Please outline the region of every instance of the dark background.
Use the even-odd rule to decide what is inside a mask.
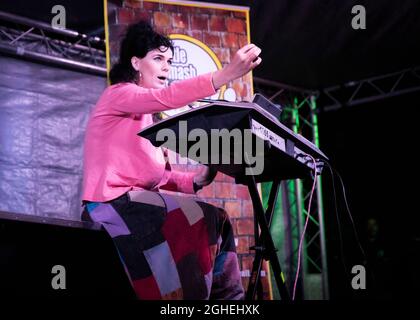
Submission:
[[[214,0],[202,2],[221,3],[250,7],[251,33],[251,41],[261,47],[263,62],[254,72],[254,76],[308,89],[318,89],[403,69],[420,63],[420,42],[418,41],[420,33],[420,3],[415,0],[383,0],[379,1],[367,0],[319,0],[315,1],[293,0],[278,1],[274,0],[255,1],[247,0]],[[67,28],[89,35],[103,35],[103,10],[102,1],[91,1],[89,6],[86,1],[62,0],[59,4],[66,8]],[[0,4],[0,10],[16,14],[40,21],[50,23],[53,16],[51,9],[58,2],[51,0],[32,2],[21,0],[3,0]],[[351,12],[353,5],[363,5],[366,9],[366,30],[353,30],[350,22],[354,16]],[[112,0],[117,3],[123,0]]]
[[[367,285],[369,297],[408,299],[418,295],[419,275],[418,277],[420,249],[419,214],[416,203],[419,177],[417,152],[418,122],[419,117],[418,102],[420,97],[418,93],[393,98],[344,110],[323,114],[320,118],[320,135],[322,150],[330,156],[334,166],[342,175],[346,188],[349,203],[368,261],[367,265],[374,273],[375,279],[371,278]],[[353,296],[364,297],[344,285],[343,270],[340,255],[339,238],[334,210],[330,175],[324,171],[324,194],[327,229],[327,237],[329,253],[332,296]],[[363,264],[365,260],[358,249],[351,225],[341,197],[339,201],[339,216],[342,222],[344,245],[344,255],[347,265]],[[368,228],[369,220],[375,222],[376,231]]]

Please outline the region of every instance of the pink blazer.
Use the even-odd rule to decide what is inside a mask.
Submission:
[[[93,110],[88,123],[85,137],[84,154],[84,171],[82,200],[101,202],[110,201],[131,190],[139,190],[144,189],[158,191],[159,188],[187,193],[193,193],[193,173],[178,172],[173,170],[165,162],[162,149],[154,147],[148,140],[137,135],[143,129],[153,123],[152,114],[161,111],[181,107],[198,99],[215,94],[215,89],[212,82],[212,74],[208,73],[191,79],[175,82],[169,87],[161,89],[146,89],[132,83],[121,83],[110,86],[104,91]]]

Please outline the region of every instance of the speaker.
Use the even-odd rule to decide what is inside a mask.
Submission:
[[[119,298],[136,299],[136,297],[112,239],[100,225],[92,223],[41,217],[5,212],[0,212],[0,296],[7,297],[44,297],[53,298],[68,297]]]

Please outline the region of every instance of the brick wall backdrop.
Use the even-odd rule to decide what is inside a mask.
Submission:
[[[143,19],[148,21],[160,32],[167,34],[175,33],[188,35],[201,41],[212,49],[223,65],[227,64],[239,48],[248,43],[245,12],[219,9],[215,8],[201,8],[157,2],[130,0],[108,0],[109,45],[111,58],[111,65],[117,61],[118,57],[120,40],[129,24]],[[244,287],[247,288],[254,255],[249,249],[254,243],[253,209],[248,190],[245,186],[235,184],[234,179],[219,172],[212,184],[204,188],[198,194],[199,199],[225,209],[232,220]],[[251,100],[252,95],[251,88],[251,73],[228,84],[227,87],[231,87],[235,90],[238,101],[245,100]],[[262,281],[265,300],[269,298],[268,278],[266,272],[268,264],[264,263]],[[200,169],[195,165],[178,165],[172,167],[184,171],[194,171]]]

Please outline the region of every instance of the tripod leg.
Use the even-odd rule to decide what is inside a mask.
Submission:
[[[284,278],[276,252],[275,248],[269,229],[267,221],[261,201],[258,192],[254,176],[250,175],[249,177],[248,186],[251,198],[253,203],[254,209],[254,213],[257,217],[258,223],[261,229],[261,238],[265,253],[267,257],[263,257],[270,261],[273,271],[276,282],[279,289],[280,295],[282,299],[288,301],[290,300],[290,296],[286,287]],[[253,285],[253,275],[251,275],[250,284],[255,286],[256,281]],[[256,277],[258,281],[259,275],[258,272],[255,277]],[[255,288],[252,290],[255,291]]]
[[[260,275],[262,263],[262,254],[260,250],[259,249],[256,253],[253,264],[251,275],[246,294],[246,300],[254,300],[257,288],[260,282]]]
[[[259,236],[259,232],[257,216],[254,214],[254,219],[255,227],[254,232],[255,242],[255,246],[252,248],[256,250],[256,255],[254,261],[249,284],[248,289],[246,295],[246,300],[254,300],[257,289],[258,291],[258,298],[262,297],[262,284],[260,280],[261,271],[262,267],[262,263],[264,255],[264,247]],[[278,193],[280,182],[279,180],[275,180],[272,185],[269,197],[267,210],[265,214],[266,218],[268,222],[268,227],[270,227],[272,218],[274,211]]]

